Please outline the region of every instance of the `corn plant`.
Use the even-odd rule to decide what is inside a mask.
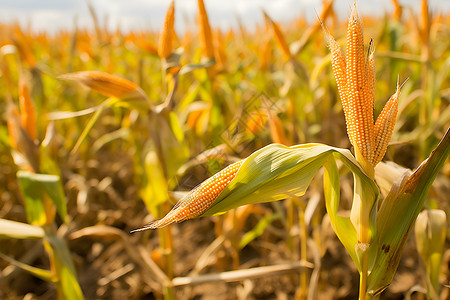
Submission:
[[[36,110],[30,95],[29,85],[25,77],[25,72],[21,71],[19,83],[19,101],[20,113],[17,109],[15,104],[11,101],[7,104],[9,115],[7,121],[12,155],[19,169],[17,177],[24,202],[24,206],[28,223],[24,223],[0,218],[0,239],[28,239],[41,241],[47,253],[50,263],[50,270],[38,268],[16,260],[10,256],[0,253],[1,258],[41,279],[55,284],[58,299],[83,299],[83,295],[77,280],[76,272],[68,246],[65,240],[57,230],[57,214],[65,227],[70,222],[67,213],[66,200],[58,168],[50,157],[49,145],[51,140],[50,135],[39,146],[37,142],[36,121]]]
[[[274,201],[304,194],[313,178],[320,168],[324,168],[323,181],[326,207],[333,229],[353,260],[360,274],[359,299],[367,299],[380,294],[390,283],[396,271],[402,251],[413,224],[424,203],[428,189],[450,152],[450,131],[448,130],[438,146],[429,157],[412,173],[404,173],[393,183],[387,196],[383,198],[375,179],[388,176],[381,172],[377,173],[376,167],[384,156],[395,124],[400,87],[398,83],[396,91],[387,103],[375,122],[373,114],[375,78],[374,47],[371,41],[367,54],[364,50],[362,25],[355,4],[348,22],[347,37],[347,54],[344,58],[338,45],[326,29],[324,29],[332,57],[331,61],[346,120],[348,137],[354,148],[355,156],[349,150],[316,143],[299,145],[290,147],[277,144],[267,146],[255,152],[246,158],[229,166],[201,184],[179,201],[165,217],[134,231],[159,228],[199,216],[208,216],[220,214],[242,205]],[[340,191],[338,161],[353,173],[354,191],[350,216],[339,215]]]
[[[136,30],[128,32],[108,30],[89,1],[94,30],[84,30],[79,22],[73,31],[35,32],[33,27],[0,24],[0,134],[0,206],[2,237],[1,243],[0,298],[29,297],[24,293],[52,295],[68,288],[58,278],[58,270],[75,278],[69,256],[73,257],[85,298],[173,298],[220,292],[218,281],[240,281],[239,285],[226,285],[226,297],[254,295],[258,298],[285,294],[301,299],[333,293],[339,297],[357,293],[347,286],[356,276],[326,277],[343,268],[351,269],[352,257],[370,296],[391,281],[402,247],[409,251],[413,243],[403,244],[416,213],[423,205],[429,210],[416,220],[417,247],[424,265],[407,276],[422,274],[428,298],[445,295],[448,290],[440,285],[447,256],[442,244],[442,213],[433,212],[438,207],[449,215],[446,189],[448,185],[448,159],[427,198],[425,193],[448,148],[447,135],[435,151],[414,173],[392,167],[394,162],[412,169],[430,153],[446,130],[450,119],[449,94],[448,15],[430,14],[427,1],[423,0],[419,16],[393,0],[395,11],[380,17],[364,16],[365,30],[375,41],[363,47],[348,45],[347,49],[359,49],[356,58],[339,50],[345,44],[345,28],[335,19],[332,0],[326,0],[318,14],[336,40],[325,30],[328,49],[320,33],[322,22],[309,23],[302,15],[290,23],[271,18],[272,11],[262,12],[265,21],[252,32],[241,23],[238,31],[211,28],[207,17],[208,1],[198,1],[198,24],[184,26],[185,32],[174,32],[176,1],[167,2],[168,10],[162,31]],[[140,224],[159,219],[151,228],[197,216],[222,214],[221,216],[133,235],[126,233]],[[372,76],[377,79],[374,105],[354,90],[352,66],[368,76],[356,78],[364,86],[361,95],[370,94]],[[15,264],[53,283],[26,282]],[[291,282],[273,293],[273,285],[252,284],[261,281],[287,281]],[[406,293],[406,284],[398,280],[386,294]],[[334,265],[328,262],[346,249],[351,254]],[[232,165],[203,183],[190,193],[185,192],[227,165]],[[334,247],[333,227],[345,247]],[[409,80],[396,91],[395,82],[399,75]],[[69,239],[72,255],[57,245]],[[290,262],[267,266],[260,265],[286,259]],[[188,193],[171,213],[169,207]],[[33,122],[32,105],[36,105],[37,122]],[[34,249],[20,249],[14,245],[32,245]],[[213,281],[212,291],[205,285],[196,284]],[[357,31],[357,23],[352,18],[350,27]],[[394,94],[385,106],[384,95]],[[386,152],[388,163],[378,162]],[[49,271],[32,267],[50,265]],[[19,236],[33,241],[15,241]],[[33,101],[25,97],[28,88]],[[293,275],[274,276],[287,271]],[[59,268],[58,259],[67,263]],[[23,74],[31,75],[28,84]],[[10,99],[19,100],[16,107]]]

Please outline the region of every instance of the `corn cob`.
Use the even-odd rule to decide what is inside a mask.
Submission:
[[[374,124],[373,119],[373,99],[369,98],[367,79],[367,72],[363,46],[363,33],[360,19],[357,13],[356,5],[354,5],[349,21],[347,33],[347,41],[346,72],[347,82],[346,86],[347,90],[347,99],[350,109],[346,115],[349,120],[350,127],[348,133],[352,142],[355,147],[355,151],[359,151],[366,161],[372,162],[373,158],[373,128]]]
[[[180,222],[200,215],[207,210],[210,206],[223,190],[235,177],[241,166],[245,160],[242,160],[232,164],[208,179],[192,190],[189,194],[179,201],[165,217],[161,219],[146,225],[143,227],[132,231],[132,233],[149,229],[161,228],[175,222]]]
[[[393,132],[396,117],[398,109],[398,98],[400,93],[400,89],[398,86],[396,93],[389,99],[376,121],[374,130],[375,134],[375,151],[374,160],[373,164],[375,165],[379,163],[383,157],[387,149],[388,144]]]
[[[400,21],[402,16],[403,7],[398,3],[398,0],[392,0],[392,1],[394,5],[394,11],[393,16],[396,21]]]
[[[214,50],[213,43],[212,34],[209,22],[208,17],[203,0],[198,0],[199,17],[201,38],[203,47],[205,52],[204,53],[207,58],[213,58],[214,56]]]
[[[175,22],[174,16],[175,12],[174,1],[172,1],[167,11],[164,23],[159,40],[158,55],[162,58],[167,58],[172,54],[174,45],[174,20]]]
[[[386,151],[396,120],[399,91],[399,86],[396,92],[389,100],[375,123],[373,114],[375,89],[375,66],[373,40],[370,41],[367,58],[364,56],[363,33],[360,19],[355,4],[348,22],[347,39],[347,54],[345,59],[338,44],[323,25],[324,30],[332,57],[331,62],[345,116],[349,139],[355,149],[356,157],[369,176],[373,177],[373,167],[380,162]]]

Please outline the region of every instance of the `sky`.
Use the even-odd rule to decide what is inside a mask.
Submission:
[[[73,29],[75,21],[80,28],[92,28],[92,20],[85,0],[0,0],[0,23],[9,23],[17,21],[24,26],[31,25],[32,30],[54,32],[62,28],[67,29]],[[289,21],[301,15],[306,16],[310,21],[315,19],[315,10],[320,12],[322,0],[204,0],[209,17],[211,25],[220,27],[224,29],[237,26],[237,18],[239,17],[245,25],[251,28],[254,24],[263,22],[261,7],[277,22]],[[102,25],[106,25],[111,31],[119,28],[124,31],[135,30],[159,30],[163,23],[166,11],[171,0],[90,0]],[[190,26],[194,26],[197,13],[197,0],[175,0],[176,19],[176,31],[182,31]],[[393,6],[391,0],[359,0],[358,4],[361,14],[382,15],[387,11],[393,11]],[[450,0],[428,0],[432,12],[450,13]],[[335,0],[335,8],[341,18],[346,18],[350,11],[350,7],[353,0]],[[400,4],[417,10],[420,6],[420,0],[399,0]]]

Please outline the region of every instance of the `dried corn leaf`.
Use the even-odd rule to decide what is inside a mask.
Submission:
[[[35,140],[37,135],[36,122],[36,112],[34,104],[31,98],[30,93],[29,83],[24,79],[24,75],[22,74],[19,80],[19,103],[20,111],[21,123],[31,140]]]
[[[96,91],[107,96],[120,98],[133,99],[138,98],[147,100],[145,93],[134,83],[126,79],[125,78],[99,71],[83,71],[77,72],[64,74],[58,77],[61,79],[70,80],[79,82]]]

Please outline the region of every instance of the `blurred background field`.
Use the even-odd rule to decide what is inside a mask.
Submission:
[[[252,30],[245,27],[242,19],[233,30],[213,27],[210,35],[205,34],[205,23],[195,16],[188,16],[198,22],[174,33],[168,55],[161,51],[160,31],[139,30],[125,31],[108,29],[93,5],[87,2],[91,15],[92,29],[57,30],[50,33],[17,24],[0,24],[0,218],[39,225],[66,244],[76,277],[85,299],[295,299],[306,299],[307,292],[321,299],[357,299],[358,272],[333,232],[325,212],[321,175],[316,176],[305,196],[276,202],[242,207],[219,216],[196,219],[159,230],[130,235],[129,231],[164,215],[184,193],[227,165],[273,142],[289,145],[317,142],[350,149],[344,120],[324,35],[316,18],[298,17],[289,22],[271,16],[270,10]],[[363,16],[366,45],[372,36],[376,50],[375,116],[395,91],[397,82],[405,82],[401,92],[397,124],[385,159],[412,170],[430,154],[450,125],[450,14],[428,9],[427,1],[422,1],[413,10],[392,1],[392,10],[378,16]],[[55,263],[42,240],[5,238],[0,234],[0,299],[55,299],[60,291],[54,284],[30,275],[17,262],[54,272]],[[22,169],[59,176],[62,184],[66,210],[41,208],[45,221],[31,218],[16,173]],[[423,267],[411,235],[393,284],[382,294],[381,299],[402,299],[409,295],[417,296],[425,285]],[[443,209],[450,217],[450,163],[448,159],[428,195],[426,207]],[[9,127],[16,115],[25,116],[27,108],[19,104],[24,98],[32,100],[36,120],[35,135],[13,141]],[[346,25],[337,15],[332,1],[325,1],[316,7],[316,12],[342,47],[345,43]],[[449,298],[450,262],[448,234],[441,274],[441,299]],[[352,193],[352,176],[343,173],[342,186],[343,209],[349,209]],[[264,266],[282,266],[281,270],[252,268]],[[227,271],[244,270],[243,278],[238,274]],[[227,274],[227,280],[210,274]],[[100,71],[105,73],[73,73],[82,71]],[[175,18],[176,29],[184,20]]]

